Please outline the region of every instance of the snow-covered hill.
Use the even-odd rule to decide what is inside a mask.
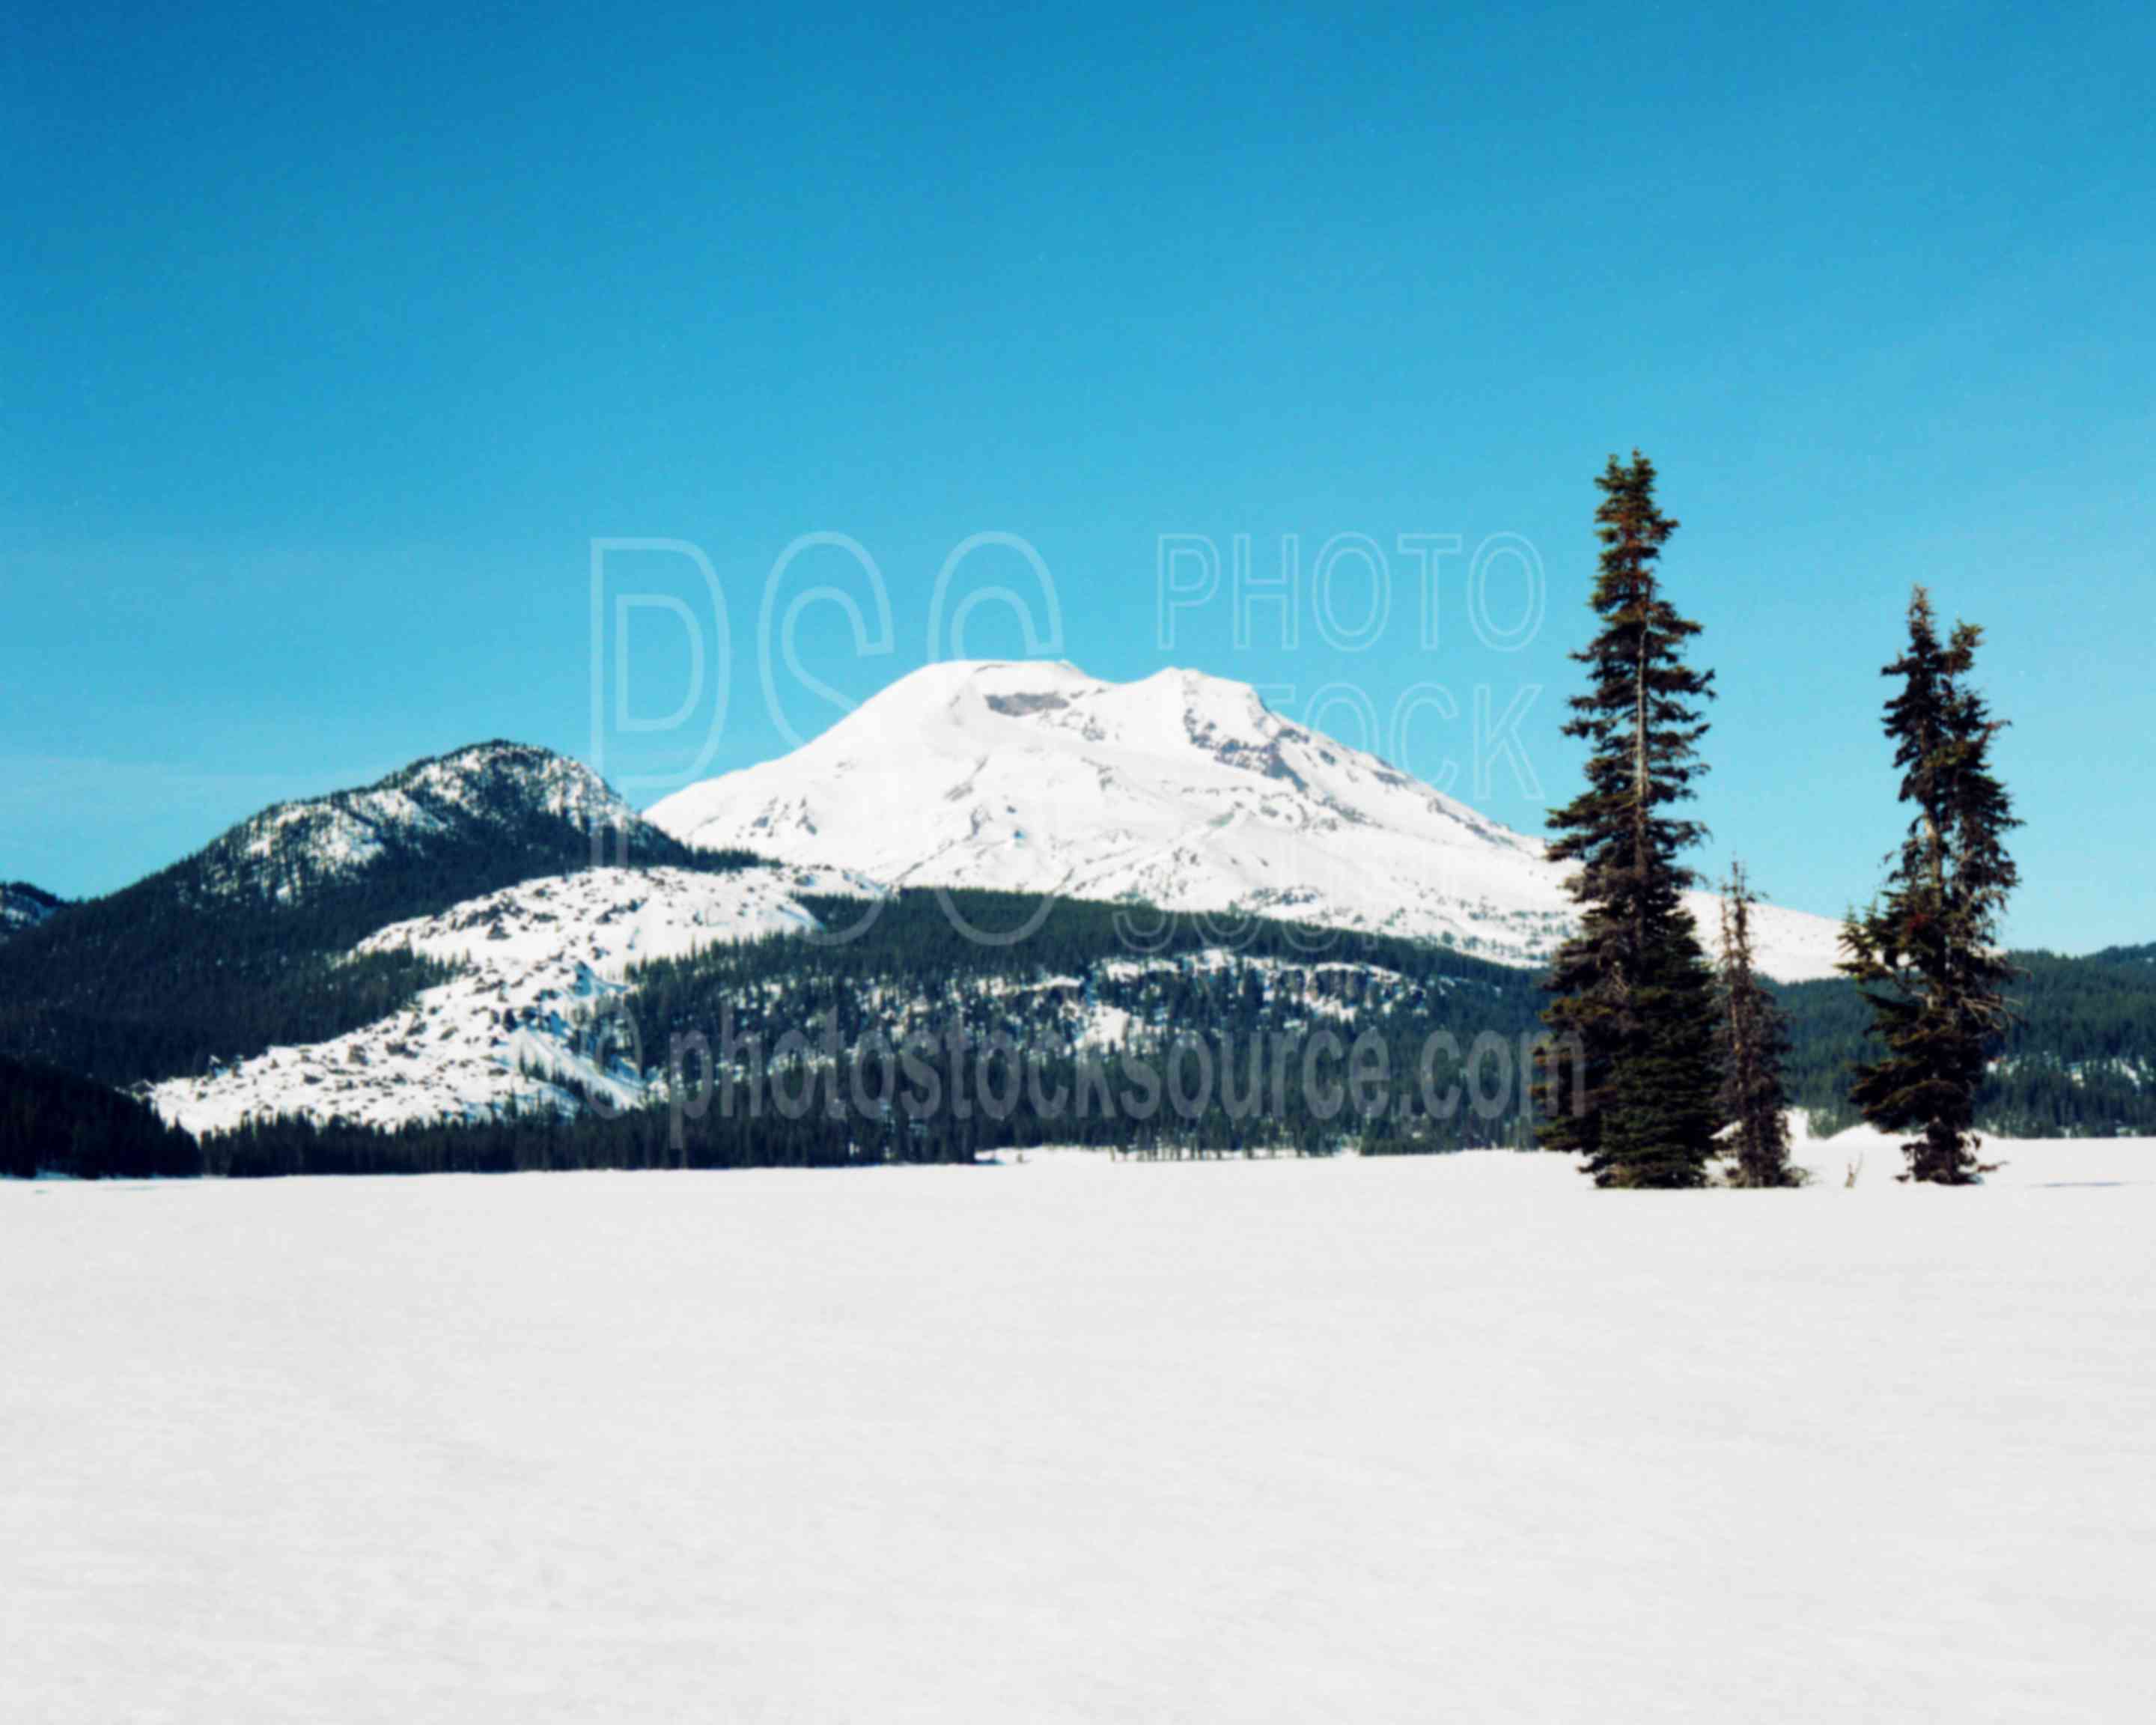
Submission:
[[[723,873],[756,860],[693,850],[649,824],[584,766],[541,747],[495,741],[418,762],[368,786],[274,806],[227,830],[199,850],[117,892],[78,904],[0,944],[0,1048],[120,1084],[198,1073],[212,1056],[256,1055],[273,1043],[313,1042],[352,1030],[399,993],[395,963],[336,970],[335,961],[388,924],[447,911],[490,892],[601,865]]]
[[[0,883],[0,941],[42,924],[64,901],[28,882]]]
[[[796,863],[852,866],[888,883],[966,886],[1142,901],[1173,911],[1245,912],[1435,940],[1506,964],[1538,963],[1571,925],[1563,869],[1547,860],[1541,840],[1514,832],[1378,759],[1279,716],[1247,685],[1176,669],[1127,685],[1101,681],[1064,662],[952,662],[913,672],[793,754],[685,788],[648,811],[655,825],[698,847],[743,847]],[[1763,967],[1786,980],[1832,973],[1837,927],[1826,918],[1763,906],[1754,927]],[[1711,898],[1695,902],[1710,942],[1717,927]]]
[[[449,982],[421,993],[405,1010],[348,1034],[311,1045],[275,1048],[202,1077],[172,1079],[148,1088],[148,1099],[167,1119],[200,1133],[286,1114],[386,1127],[418,1119],[485,1117],[523,1105],[574,1109],[580,1096],[600,1094],[623,1106],[644,1101],[648,1076],[665,1060],[665,1050],[650,1050],[640,1062],[608,1035],[609,1012],[629,965],[767,934],[808,931],[818,925],[796,894],[858,891],[858,883],[812,870],[748,869],[718,874],[670,869],[598,869],[521,883],[431,916],[390,925],[359,944],[362,952],[405,948],[465,968]]]
[[[403,855],[451,850],[510,851],[520,847],[599,840],[615,847],[653,836],[642,818],[598,776],[574,760],[533,746],[498,741],[474,745],[414,763],[367,787],[274,806],[229,829],[187,862],[190,896],[254,896],[284,902],[301,899],[328,881],[345,881]]]

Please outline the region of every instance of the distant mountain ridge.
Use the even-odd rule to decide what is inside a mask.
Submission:
[[[228,830],[167,874],[177,891],[198,901],[246,895],[286,904],[406,859],[488,847],[508,863],[519,850],[542,849],[551,864],[567,858],[562,840],[580,836],[593,860],[606,859],[612,846],[634,860],[678,861],[680,847],[647,823],[600,778],[581,763],[542,747],[495,739],[415,762],[369,786],[273,805]]]
[[[29,883],[18,881],[0,883],[0,941],[40,925],[66,901]]]
[[[0,947],[0,1049],[118,1082],[197,1070],[209,1059],[247,1055],[278,1041],[323,1040],[379,1018],[439,978],[440,967],[408,952],[352,953],[365,937],[396,921],[430,915],[523,880],[574,872],[599,863],[726,871],[751,859],[690,849],[649,824],[582,764],[541,747],[497,740],[418,762],[371,785],[276,805],[235,825],[195,853],[115,894],[62,908]]]
[[[685,839],[635,812],[588,768],[542,748],[490,742],[417,762],[369,786],[274,806],[123,892],[76,905],[9,887],[39,918],[0,947],[0,1052],[152,1095],[166,1118],[206,1132],[300,1114],[345,1129],[516,1121],[526,1108],[574,1115],[595,1096],[631,1106],[660,1096],[655,1063],[675,1031],[706,1029],[726,1010],[775,1034],[815,1023],[895,1034],[959,1024],[1013,1032],[1040,1058],[1066,1062],[1191,1033],[1207,1036],[1324,1024],[1532,1036],[1541,1000],[1528,951],[1565,913],[1541,848],[1378,762],[1267,713],[1252,691],[1181,672],[1129,685],[1101,685],[1068,667],[961,665],[906,680],[798,756],[696,788],[654,814],[701,813]],[[1983,1112],[1991,1127],[2102,1132],[2156,1126],[2156,947],[2120,947],[2087,960],[2024,954],[2028,1019],[1996,1065]],[[1792,1095],[1826,1118],[1845,1108],[1848,1062],[1863,1055],[1868,1015],[1846,982],[1812,981],[1784,990],[1796,1018]],[[1131,900],[1252,914],[1181,917],[1160,945],[1117,906]],[[855,1154],[839,1129],[834,1142],[732,1143],[732,1160]],[[40,1077],[44,1134],[80,1093]],[[824,848],[889,871],[898,888],[819,860]],[[633,1022],[644,1058],[625,1063],[604,1035]],[[703,845],[737,837],[793,860]],[[984,943],[953,930],[952,915],[992,933]],[[817,927],[866,929],[824,942]]]
[[[933,884],[1140,902],[1179,912],[1233,911],[1424,940],[1511,966],[1537,966],[1573,924],[1564,866],[1550,861],[1540,840],[1513,831],[1379,759],[1275,714],[1250,685],[1186,670],[1168,670],[1132,684],[1108,683],[1060,661],[973,661],[933,665],[900,679],[793,753],[685,788],[648,811],[654,824],[694,845],[746,846],[788,863],[852,867],[895,886]],[[1766,906],[1754,923],[1762,968],[1785,981],[1833,974],[1840,929],[1832,919]],[[1692,896],[1703,941],[1712,948],[1718,922],[1711,894]]]

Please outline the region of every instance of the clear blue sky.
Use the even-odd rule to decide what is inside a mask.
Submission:
[[[1455,690],[1463,719],[1409,732],[1409,767],[1466,758],[1471,689],[1544,688],[1522,731],[1543,794],[1500,770],[1483,806],[1526,829],[1572,789],[1573,755],[1555,737],[1592,565],[1590,478],[1611,449],[1648,449],[1683,526],[1666,568],[1721,677],[1704,865],[1741,852],[1771,895],[1828,912],[1869,891],[1897,825],[1876,710],[1911,581],[1992,631],[1984,673],[2013,729],[2002,755],[2028,826],[2014,937],[2071,949],[2156,936],[2148,635],[2156,566],[2156,11],[2134,6],[1819,8],[1779,22],[1740,8],[20,8],[0,68],[0,872],[77,894],[122,885],[274,798],[362,780],[416,755],[501,734],[591,755],[588,547],[594,535],[680,537],[708,552],[732,615],[734,692],[715,768],[783,747],[757,686],[757,600],[775,556],[803,532],[851,534],[888,578],[896,649],[860,659],[833,604],[803,614],[798,660],[819,681],[857,696],[927,657],[930,588],[952,547],[983,529],[1023,534],[1055,578],[1066,658],[1114,677],[1176,661],[1297,691],[1352,681],[1384,713],[1419,682]],[[1156,639],[1155,547],[1160,533],[1250,534],[1259,573],[1337,533],[1523,534],[1543,557],[1548,612],[1524,650],[1486,648],[1468,627],[1460,559],[1444,565],[1439,645],[1424,649],[1400,562],[1389,628],[1362,653],[1323,642],[1306,586],[1293,649],[1270,614],[1239,649],[1224,598]],[[644,712],[670,706],[683,657],[647,612],[630,654]],[[669,738],[615,737],[609,771],[675,766]],[[978,608],[967,650],[1019,651],[1014,624]],[[811,732],[834,711],[782,676],[791,725]],[[804,560],[789,591],[852,578],[829,549]],[[1024,570],[993,551],[964,569],[973,586]],[[697,591],[679,560],[643,583]]]

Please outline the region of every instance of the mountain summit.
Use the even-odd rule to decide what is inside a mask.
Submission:
[[[0,940],[40,925],[64,904],[62,900],[28,882],[0,882]]]
[[[424,857],[434,867],[446,852],[487,853],[495,875],[524,850],[542,850],[550,866],[572,865],[598,836],[611,845],[664,853],[654,860],[672,860],[674,847],[592,771],[572,759],[529,745],[494,740],[417,762],[368,786],[274,806],[234,827],[179,866],[188,875],[182,888],[191,894],[296,902],[329,886]]]
[[[578,872],[599,863],[727,870],[744,860],[692,850],[649,824],[584,766],[541,747],[492,741],[420,761],[366,787],[275,805],[228,829],[197,852],[115,894],[73,906],[0,944],[0,1048],[116,1081],[197,1070],[207,1060],[338,1034],[372,1020],[433,978],[428,966],[395,953],[355,962],[349,949],[386,924],[434,913],[526,880]]]
[[[890,883],[973,886],[1144,902],[1168,911],[1243,912],[1428,939],[1512,965],[1537,964],[1571,925],[1572,904],[1543,846],[1375,757],[1276,715],[1248,685],[1176,668],[1125,685],[1096,680],[1067,663],[984,661],[935,664],[901,679],[794,753],[683,789],[648,811],[653,824],[696,847],[744,847],[793,863],[850,866]],[[1785,979],[1831,973],[1836,927],[1828,919],[1763,907],[1758,934],[1763,968]],[[1699,895],[1703,928],[1715,927],[1711,906]]]

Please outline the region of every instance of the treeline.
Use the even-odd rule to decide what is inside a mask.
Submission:
[[[537,1111],[496,1120],[416,1123],[385,1130],[290,1117],[205,1137],[199,1148],[202,1173],[239,1178],[307,1175],[375,1175],[768,1168],[833,1168],[893,1162],[971,1162],[977,1147],[971,1139],[911,1140],[865,1129],[865,1122],[834,1120],[814,1110],[798,1118],[714,1106],[696,1118],[680,1119],[663,1106],[629,1110],[615,1117]]]
[[[2156,1133],[2156,968],[2138,949],[2116,949],[2083,958],[2046,952],[2014,952],[2008,998],[2017,1015],[1996,1050],[1975,1100],[1979,1129],[2016,1137]],[[1787,1072],[1792,1103],[1807,1109],[1818,1128],[1834,1132],[1862,1117],[1848,1095],[1854,1070],[1880,1055],[1870,1006],[1852,982],[1830,979],[1778,988],[1794,1033]]]
[[[1532,1143],[1522,1076],[1541,997],[1533,975],[1414,942],[1252,919],[1163,917],[1141,908],[969,891],[899,892],[877,906],[844,898],[812,901],[836,937],[774,937],[644,967],[622,1005],[639,1070],[656,1079],[687,1038],[666,1101],[612,1119],[588,1102],[580,1114],[426,1124],[392,1131],[281,1119],[205,1140],[199,1167],[212,1174],[484,1172],[586,1168],[832,1166],[887,1162],[963,1162],[981,1154],[1052,1144],[1091,1145],[1152,1155],[1328,1154],[1353,1144],[1375,1154]],[[1028,932],[1012,944],[987,943],[961,930]],[[619,1055],[624,1026],[598,1024]],[[1103,1041],[1092,1027],[1122,1026]]]
[[[13,1131],[8,1168],[90,1175],[475,1173],[580,1168],[833,1167],[891,1162],[952,1162],[1053,1143],[1163,1156],[1429,1153],[1535,1142],[1512,1060],[1533,1029],[1541,995],[1535,977],[1410,942],[1259,922],[1240,927],[1089,904],[976,891],[900,893],[852,940],[776,937],[648,967],[629,1004],[647,1070],[665,1066],[678,1034],[705,1036],[716,1086],[697,1106],[661,1105],[611,1120],[597,1111],[376,1129],[284,1120],[208,1138],[200,1148],[104,1086],[47,1072],[36,1106],[39,1125]],[[2025,1019],[1979,1098],[1979,1123],[2012,1134],[2156,1129],[2145,1094],[2131,1077],[2156,1042],[2156,968],[2138,954],[2082,959],[2024,955]],[[1831,1130],[1856,1118],[1846,1097],[1855,1069],[1876,1055],[1868,1004],[1846,980],[1774,988],[1794,1034],[1784,1065],[1789,1100]],[[978,931],[1038,922],[1027,941],[991,947],[952,933],[952,910]],[[934,1081],[932,1094],[886,1067],[909,1038]],[[1350,1090],[1356,1036],[1385,1076],[1373,1090]],[[690,1097],[705,1077],[701,1055],[685,1049],[678,1096]],[[817,908],[834,926],[865,912],[859,901],[829,900]],[[1111,1042],[1081,1045],[1081,1031],[1120,1015],[1126,1029]],[[1198,1105],[1180,1110],[1165,1086],[1172,1062]],[[1132,955],[1133,916],[1145,917],[1153,952]],[[1157,1091],[1132,1081],[1128,1055],[1150,1063]],[[16,1066],[4,1079],[10,1098],[29,1095]],[[1479,1036],[1490,1059],[1468,1070]]]
[[[1397,990],[1427,1027],[1511,1034],[1533,1024],[1541,995],[1532,974],[1399,937],[1253,918],[1165,914],[1136,906],[975,890],[905,888],[878,903],[819,896],[803,899],[828,931],[821,935],[773,937],[639,968],[630,1005],[646,1050],[660,1050],[677,1030],[714,1030],[723,1019],[773,1034],[834,1017],[847,1046],[873,1029],[897,1035],[911,1008],[975,1033],[1040,1029],[1070,997],[1049,988],[1029,1003],[1019,990],[1065,980],[1086,1005],[1117,1007],[1152,1026],[1244,1033],[1275,1023],[1308,991],[1367,988],[1328,966],[1396,979]]]
[[[997,1046],[918,1045],[911,1063],[851,1051],[830,1062],[798,1061],[754,1074],[718,1075],[706,1089],[690,1074],[690,1096],[616,1114],[537,1112],[495,1121],[373,1129],[284,1118],[204,1138],[200,1171],[231,1178],[295,1175],[851,1167],[902,1163],[971,1163],[986,1156],[1050,1146],[1089,1147],[1163,1158],[1330,1155],[1353,1147],[1374,1155],[1532,1144],[1532,1129],[1515,1100],[1485,1115],[1461,1098],[1443,1117],[1432,1117],[1424,1100],[1430,1089],[1410,1063],[1395,1070],[1396,1083],[1358,1086],[1348,1047],[1295,1048],[1277,1066],[1252,1052],[1266,1045],[1194,1035],[1152,1055],[1046,1054]],[[1465,1084],[1464,1074],[1440,1064],[1430,1077],[1439,1090]]]
[[[164,1123],[150,1108],[107,1086],[65,1071],[0,1055],[0,1176],[26,1178],[42,1174],[80,1178],[182,1177],[202,1172],[201,1153],[193,1137]]]
[[[942,1101],[916,1131],[947,1131],[950,1098],[972,1091],[973,1065],[955,1083],[947,1065],[955,1046],[1000,1083],[1007,1055],[1019,1060],[1026,1076],[1015,1102],[988,1118],[976,1107],[971,1140],[983,1150],[1057,1143],[1131,1148],[1143,1153],[1326,1153],[1351,1142],[1389,1153],[1532,1142],[1522,1070],[1541,999],[1532,974],[1396,937],[1251,919],[1164,916],[1140,907],[983,891],[912,889],[872,906],[850,899],[809,901],[834,937],[779,937],[642,968],[627,1005],[645,1065],[660,1062],[684,1035],[705,1039],[719,1070],[769,1070],[791,1044],[844,1076],[867,1066],[870,1049],[932,1050]],[[1135,1060],[1153,1093],[1129,1097],[1127,1064]],[[1364,1087],[1343,1101],[1351,1062]],[[1024,931],[1015,942],[980,939]]]

